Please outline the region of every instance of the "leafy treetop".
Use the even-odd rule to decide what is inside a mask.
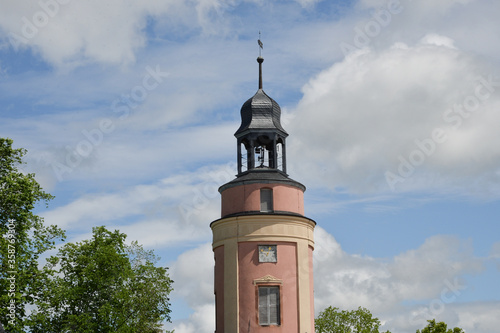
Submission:
[[[460,328],[456,327],[452,329],[447,329],[447,324],[443,322],[436,323],[436,319],[431,319],[433,320],[428,320],[428,324],[429,323],[426,327],[421,330],[417,330],[416,333],[464,333],[464,331]]]
[[[64,240],[65,236],[64,231],[53,225],[48,226],[44,224],[43,219],[32,212],[38,202],[47,203],[54,197],[43,191],[34,174],[25,174],[21,169],[23,162],[22,158],[27,153],[26,149],[13,149],[13,139],[0,138],[0,267],[0,319],[6,331],[12,333],[24,332],[27,314],[26,307],[34,302],[35,294],[39,288],[44,273],[38,268],[38,258],[46,251],[54,248],[56,240]]]
[[[169,297],[173,282],[169,277],[166,268],[154,266],[158,259],[151,251],[146,251],[134,241],[131,246],[125,244],[126,235],[116,230],[112,232],[103,227],[95,227],[92,239],[64,245],[56,256],[52,256],[45,267],[46,275],[44,286],[36,303],[38,307],[31,317],[31,328],[33,333],[58,333],[73,332],[92,333],[97,332],[112,333],[151,333],[162,332],[161,327],[164,320],[170,320]]]

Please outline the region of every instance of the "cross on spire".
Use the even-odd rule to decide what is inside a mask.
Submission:
[[[264,60],[262,56],[261,57],[261,52],[263,48],[263,44],[260,38],[261,38],[261,33],[259,30],[259,37],[258,41],[259,49],[259,58],[258,56],[257,61],[259,64],[259,89],[263,89],[262,74],[262,63]]]
[[[259,37],[258,41],[259,49],[259,57],[261,57],[261,52],[263,49],[263,44],[261,40],[261,33],[259,30]]]

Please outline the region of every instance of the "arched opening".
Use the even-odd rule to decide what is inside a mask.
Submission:
[[[238,154],[239,162],[238,166],[239,170],[238,171],[239,173],[244,172],[248,170],[248,163],[246,143],[241,142],[238,147]]]
[[[256,161],[255,167],[259,168],[268,167],[273,167],[273,151],[274,149],[272,140],[266,135],[259,135],[255,141],[255,152],[254,150],[255,158],[255,163]]]
[[[269,151],[266,146],[259,146],[257,147],[256,147],[254,152],[255,154],[256,167],[258,168],[269,167]]]
[[[280,141],[279,141],[276,146],[277,164],[276,168],[282,171],[284,171],[283,160],[283,143]]]
[[[240,174],[255,169],[274,169],[282,171],[286,173],[286,154],[284,138],[277,135],[260,134],[262,135],[243,138],[238,140],[237,148],[238,150],[238,173]]]

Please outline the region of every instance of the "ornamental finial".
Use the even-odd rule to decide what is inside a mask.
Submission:
[[[259,49],[259,58],[258,56],[257,61],[259,64],[259,89],[263,89],[262,76],[262,64],[264,60],[261,54],[261,52],[263,48],[263,44],[261,40],[261,33],[259,30],[259,37],[258,41]]]

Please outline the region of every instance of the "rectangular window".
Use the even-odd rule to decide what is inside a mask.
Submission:
[[[261,207],[260,211],[263,212],[272,212],[273,210],[273,193],[272,189],[261,189],[260,192],[260,207]]]
[[[259,297],[259,325],[263,326],[276,325],[280,325],[280,294],[279,287],[258,287]]]

